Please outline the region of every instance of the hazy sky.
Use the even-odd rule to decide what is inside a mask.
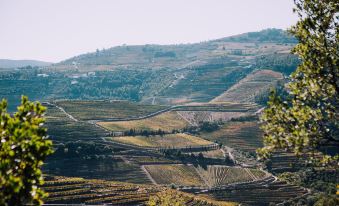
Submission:
[[[21,59],[32,59],[56,62],[79,54],[93,51],[97,48],[101,49],[124,44],[146,44],[154,43],[158,44],[191,43],[214,39],[251,31],[256,31],[267,28],[287,28],[296,22],[296,15],[292,12],[293,0],[0,0],[0,58]]]

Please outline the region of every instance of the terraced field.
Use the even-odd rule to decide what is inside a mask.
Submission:
[[[213,191],[209,193],[209,196],[218,200],[225,201],[233,201],[245,204],[252,205],[265,206],[274,205],[290,200],[288,199],[299,197],[308,192],[305,189],[300,187],[288,184],[282,181],[274,181],[273,178],[269,178],[261,183],[256,182],[243,184],[233,188],[225,189],[221,191]]]
[[[165,165],[145,165],[144,167],[157,184],[174,184],[180,186],[192,187],[196,187],[215,188],[226,187],[232,184],[246,183],[255,181],[259,182],[265,178],[269,177],[270,175],[260,170],[256,169],[250,169],[246,168],[225,166],[217,165],[208,165],[206,169],[200,166],[196,167],[192,165],[173,164],[169,164]]]
[[[59,101],[55,103],[64,109],[68,113],[77,119],[82,120],[101,120],[113,118],[127,118],[143,116],[163,109],[168,108],[166,106],[154,105],[142,105],[134,103],[127,101],[85,101],[76,100],[72,101]]]
[[[191,194],[186,193],[159,187],[159,186],[139,184],[131,184],[112,181],[66,177],[60,176],[47,176],[43,189],[49,193],[49,197],[44,202],[48,204],[84,204],[89,205],[100,204],[107,204],[117,206],[122,206],[143,205],[149,200],[150,196],[164,195],[181,197],[179,198],[184,201],[185,205],[194,206],[235,206],[236,204],[232,202],[216,201],[209,198],[196,196]]]
[[[303,167],[306,162],[306,158],[301,158],[303,157],[298,158],[297,156],[292,153],[282,152],[277,152],[273,154],[271,160],[270,158],[270,162],[269,166],[272,172],[277,172],[275,173],[290,171],[295,171]]]
[[[276,84],[277,80],[283,79],[283,75],[281,73],[270,70],[256,70],[247,76],[218,97],[214,98],[211,102],[221,102],[225,101],[240,102],[254,102],[256,96],[268,91],[272,87]]]
[[[230,184],[248,182],[262,179],[268,176],[266,173],[260,170],[254,169],[250,169],[238,167],[219,166],[215,165],[209,165],[206,170],[205,168],[199,167],[197,169],[199,173],[206,182],[209,188],[210,187],[216,187],[225,186]]]
[[[254,152],[258,147],[262,147],[262,133],[257,122],[248,121],[244,122],[229,122],[222,126],[219,130],[208,133],[202,133],[201,136],[205,139],[212,141],[216,141],[220,142],[225,145],[246,151]]]
[[[49,193],[49,197],[46,199],[46,203],[56,203],[60,204],[65,203],[71,204],[69,203],[77,204],[75,203],[97,204],[110,203],[114,205],[137,205],[148,201],[150,195],[155,194],[160,191],[160,188],[155,186],[149,185],[137,185],[111,181],[77,178],[54,176],[52,177],[47,177],[43,189]]]
[[[73,121],[57,108],[53,106],[47,105],[43,105],[47,107],[46,122],[46,126],[48,129],[48,133],[50,137],[54,143],[60,143],[64,142],[81,140],[86,141],[96,141],[101,140],[100,137],[108,135],[106,131],[100,128],[85,122]]]
[[[144,167],[157,184],[164,185],[174,184],[180,186],[203,186],[206,184],[203,180],[199,175],[193,165],[183,165],[177,164],[175,165],[145,165]]]
[[[109,139],[116,142],[132,145],[135,145],[141,147],[165,148],[183,148],[187,147],[206,146],[213,144],[213,142],[208,141],[198,137],[187,134],[182,133],[179,133],[175,134],[171,134],[148,136],[149,137],[143,136],[129,136],[113,137]]]
[[[125,121],[103,122],[98,122],[97,124],[109,130],[114,131],[129,131],[130,129],[156,131],[160,129],[163,131],[170,132],[173,130],[178,130],[188,126],[188,122],[185,120],[179,115],[174,111],[169,111],[171,112],[167,112],[148,118],[139,120]]]
[[[111,159],[93,159],[89,160],[75,159],[53,160],[48,160],[46,164],[44,164],[43,169],[44,173],[52,175],[61,176],[73,177],[74,176],[91,179],[100,179],[133,183],[143,183],[141,184],[151,183],[145,174],[138,165],[136,165],[124,162],[121,158],[113,158]]]
[[[205,122],[222,121],[228,121],[233,118],[241,117],[246,115],[248,113],[242,112],[223,112],[203,111],[178,111],[179,115],[186,120],[192,125],[197,125],[201,122]]]

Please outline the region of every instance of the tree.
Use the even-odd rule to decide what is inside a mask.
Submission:
[[[276,150],[281,149],[294,152],[296,154],[308,154],[310,160],[314,163],[319,163],[323,165],[338,165],[339,153],[331,154],[326,151],[326,148],[333,147],[338,151],[339,146],[338,111],[339,104],[338,99],[339,85],[338,72],[339,64],[339,56],[338,49],[339,31],[338,19],[339,1],[335,0],[294,0],[296,7],[294,10],[299,16],[299,20],[296,25],[292,27],[290,32],[300,41],[291,52],[299,56],[301,63],[296,70],[291,76],[291,81],[286,85],[288,93],[287,97],[282,97],[278,96],[273,92],[266,108],[261,118],[263,124],[262,128],[264,131],[264,147],[258,150],[259,155],[265,158],[269,157],[270,153]]]
[[[46,108],[39,103],[33,103],[29,101],[27,97],[23,96],[21,104],[18,108],[18,111],[12,116],[6,112],[7,103],[4,99],[0,103],[0,135],[1,139],[0,146],[0,204],[5,206],[33,204],[34,205],[42,205],[42,198],[46,195],[39,187],[43,182],[41,167],[47,155],[52,154],[52,142],[48,138],[46,133],[47,129],[43,127],[45,119],[43,118]]]

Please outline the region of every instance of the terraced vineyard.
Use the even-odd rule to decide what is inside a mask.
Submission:
[[[155,186],[149,185],[137,185],[125,183],[101,180],[97,180],[78,178],[64,177],[54,176],[52,177],[47,177],[47,182],[46,180],[43,188],[49,193],[49,197],[46,199],[46,203],[70,203],[77,204],[75,203],[97,204],[110,203],[114,205],[137,205],[148,201],[150,195],[155,194],[160,191],[160,188]]]
[[[302,157],[298,158],[297,156],[292,153],[282,152],[277,152],[273,154],[271,160],[270,158],[270,162],[269,166],[272,172],[277,172],[275,173],[290,171],[295,171],[301,168],[306,162],[306,158],[303,159]]]
[[[125,121],[103,122],[98,122],[97,124],[109,130],[114,131],[129,131],[130,129],[141,130],[150,130],[155,131],[159,130],[159,129],[163,131],[170,132],[173,130],[178,130],[188,126],[188,122],[181,117],[174,111],[169,111],[171,112],[167,112],[148,118],[139,120]]]
[[[57,176],[47,176],[43,189],[49,193],[49,197],[44,202],[48,204],[61,204],[65,203],[70,204],[107,204],[117,206],[143,205],[149,200],[150,196],[155,196],[161,194],[180,197],[185,203],[185,205],[194,206],[234,206],[237,204],[230,202],[221,202],[213,200],[209,198],[196,196],[189,194],[152,185],[136,184],[131,184],[112,181],[76,178]]]
[[[283,79],[283,75],[281,73],[270,70],[256,70],[243,79],[233,86],[228,90],[219,96],[213,99],[211,102],[221,102],[225,101],[240,102],[255,102],[255,98],[256,96],[266,92],[272,87],[276,84],[277,80]]]
[[[100,137],[108,135],[106,131],[100,128],[85,122],[73,121],[57,108],[53,106],[49,105],[43,105],[47,107],[46,124],[47,129],[48,127],[48,133],[53,141],[56,143],[81,140],[86,141],[96,141],[100,140]]]
[[[243,184],[232,188],[216,191],[209,192],[209,196],[218,200],[223,201],[233,201],[250,205],[267,206],[273,204],[281,203],[290,199],[294,198],[299,197],[307,193],[305,189],[300,187],[288,184],[282,181],[276,181],[272,178],[268,178],[260,183],[256,182]]]
[[[144,167],[157,184],[174,184],[180,186],[192,187],[215,188],[221,188],[228,187],[233,184],[241,184],[251,182],[260,182],[266,178],[270,177],[270,175],[262,170],[237,167],[224,166],[218,165],[208,165],[206,169],[200,166],[196,167],[192,165],[173,164],[169,164],[165,165],[145,165]]]
[[[105,159],[93,159],[89,160],[75,159],[53,160],[48,160],[43,169],[46,174],[61,176],[66,176],[71,177],[76,176],[84,178],[93,179],[100,179],[117,181],[133,183],[151,183],[144,172],[141,169],[139,165],[132,164],[124,162],[121,158],[113,158]]]
[[[127,118],[143,116],[167,108],[166,106],[154,105],[142,105],[134,103],[127,101],[86,101],[75,100],[71,101],[59,101],[55,103],[64,109],[68,113],[77,119],[82,120],[101,120],[113,118]]]
[[[213,142],[208,141],[198,137],[187,134],[181,133],[177,133],[175,134],[171,134],[148,136],[149,137],[143,136],[125,136],[117,137],[105,138],[112,141],[147,148],[147,147],[160,148],[184,148],[189,147],[208,146],[213,144]]]
[[[238,167],[219,166],[215,165],[209,165],[206,170],[205,168],[199,167],[197,169],[199,173],[203,178],[208,186],[209,187],[219,187],[226,186],[230,184],[248,182],[262,179],[268,176],[266,173],[260,170],[254,169],[250,169]]]
[[[206,184],[203,180],[199,175],[193,165],[184,165],[176,164],[174,165],[145,165],[144,167],[157,184],[164,185],[174,184],[180,186],[203,186]]]
[[[208,133],[206,132],[201,134],[202,137],[211,141],[216,141],[220,142],[225,145],[236,148],[241,150],[253,152],[258,148],[263,146],[262,143],[262,133],[257,122],[247,121],[243,122],[229,122],[224,125],[218,130]]]

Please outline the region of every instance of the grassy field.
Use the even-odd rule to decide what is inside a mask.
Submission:
[[[72,101],[59,101],[55,103],[64,109],[68,113],[73,116],[77,119],[82,120],[100,120],[114,118],[126,118],[143,116],[166,108],[166,106],[154,105],[142,105],[126,101],[85,101],[76,100]]]
[[[161,129],[161,130],[170,132],[174,129],[181,129],[187,126],[188,126],[188,122],[178,115],[177,112],[171,111],[173,112],[168,112],[157,115],[146,119],[129,121],[125,121],[105,122],[98,122],[99,125],[109,130],[114,131],[127,131],[131,129],[140,130],[153,130],[153,131]]]
[[[246,151],[254,152],[258,147],[262,147],[262,133],[257,122],[248,121],[246,122],[229,122],[222,126],[220,129],[213,132],[205,133],[207,132],[201,134],[202,137],[211,141],[217,141],[234,148]]]
[[[167,134],[162,136],[158,135],[146,137],[144,136],[132,136],[112,137],[111,140],[114,141],[119,142],[121,143],[134,145],[143,147],[170,148],[174,147],[175,148],[180,148],[192,146],[206,146],[214,143],[198,137],[182,133],[178,133],[176,134]]]
[[[146,165],[145,168],[149,173],[158,185],[159,184],[173,184],[183,186],[204,186],[204,181],[202,180],[194,167],[190,165]]]

